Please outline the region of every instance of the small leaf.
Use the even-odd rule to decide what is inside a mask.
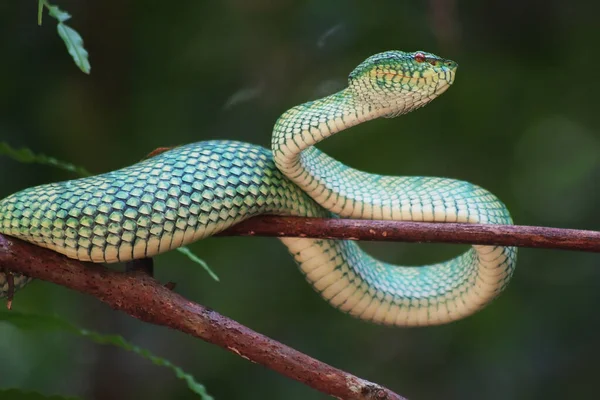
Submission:
[[[241,103],[248,102],[260,96],[264,90],[264,86],[262,83],[253,87],[249,87],[243,88],[237,91],[228,98],[223,107],[223,109],[229,109]]]
[[[78,400],[79,398],[74,397],[70,397],[58,395],[52,395],[48,396],[40,393],[27,390],[15,389],[0,389],[0,399],[21,400]]]
[[[4,311],[0,313],[0,321],[4,321],[21,330],[40,332],[45,331],[49,332],[60,331],[69,333],[84,337],[98,344],[108,344],[129,351],[133,352],[149,360],[156,365],[168,368],[174,372],[176,377],[185,381],[189,389],[200,396],[203,400],[213,400],[212,396],[208,394],[204,386],[195,381],[194,377],[186,373],[181,368],[174,365],[169,361],[153,354],[149,351],[134,345],[126,341],[123,337],[116,335],[105,335],[79,328],[71,323],[56,316],[45,315],[25,314],[13,311]]]
[[[55,18],[61,23],[71,18],[70,14],[66,12],[61,10],[58,6],[53,6],[47,5],[49,11],[49,15],[50,15]]]
[[[317,46],[320,48],[324,48],[326,45],[328,39],[329,39],[340,31],[345,27],[342,23],[338,23],[329,29],[323,34],[320,36],[317,42]]]
[[[38,26],[41,26],[42,24],[43,9],[44,5],[44,0],[38,0]]]
[[[219,282],[220,280],[218,276],[211,270],[207,263],[194,254],[193,252],[189,250],[189,248],[188,248],[184,246],[177,248],[178,251],[186,255],[189,259],[198,264],[202,266],[206,271],[215,281]]]
[[[88,176],[92,175],[85,168],[47,156],[43,154],[36,154],[28,148],[15,149],[5,142],[0,142],[0,155],[6,155],[15,160],[24,163],[35,163],[53,166],[70,172],[73,172],[81,176]]]
[[[60,22],[57,26],[58,33],[65,43],[69,53],[72,57],[75,63],[84,73],[89,74],[91,69],[88,59],[88,53],[83,46],[83,39],[75,30],[67,25]]]

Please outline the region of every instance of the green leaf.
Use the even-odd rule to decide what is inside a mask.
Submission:
[[[29,391],[18,389],[0,389],[0,399],[21,400],[78,400],[81,398],[63,396],[57,395],[52,395],[48,396],[37,392]]]
[[[44,331],[50,332],[59,331],[65,332],[80,336],[99,344],[106,344],[115,346],[125,350],[133,352],[149,360],[156,365],[168,368],[175,373],[176,377],[185,381],[189,389],[200,396],[203,400],[213,400],[212,396],[208,394],[204,386],[197,382],[191,375],[184,372],[181,368],[174,365],[169,361],[163,358],[154,355],[149,351],[134,345],[126,341],[123,337],[116,335],[103,335],[99,333],[82,329],[56,316],[44,315],[25,314],[13,311],[4,311],[0,313],[0,320],[22,330],[39,332]]]
[[[38,0],[38,26],[41,26],[42,24],[43,9],[44,5],[44,0]]]
[[[36,163],[55,167],[84,176],[89,176],[92,174],[85,169],[85,168],[47,156],[43,154],[36,154],[28,148],[15,149],[5,142],[0,142],[0,155],[5,155],[17,161],[24,163]]]
[[[72,57],[75,63],[84,73],[89,74],[92,69],[88,60],[88,54],[83,45],[83,40],[76,30],[63,23],[71,18],[70,14],[60,9],[58,6],[50,5],[47,0],[38,0],[38,25],[42,25],[42,14],[44,6],[48,9],[49,15],[58,20],[57,29],[59,35],[63,40],[69,53]]]
[[[89,74],[91,69],[88,59],[88,53],[83,46],[83,40],[79,34],[72,28],[67,25],[60,22],[57,26],[58,33],[65,43],[69,53],[72,57],[75,63],[84,73]]]
[[[182,247],[177,248],[178,251],[186,255],[189,259],[198,264],[202,266],[206,271],[215,281],[219,282],[220,280],[218,276],[213,272],[205,261],[201,259],[197,256],[190,250],[186,246],[182,246]]]
[[[223,109],[229,109],[241,103],[248,102],[258,97],[263,93],[264,89],[264,85],[262,83],[253,87],[249,87],[243,88],[237,91],[232,95],[228,98],[223,107]]]
[[[61,10],[58,6],[53,6],[46,3],[49,13],[49,15],[53,17],[59,21],[59,23],[61,23],[71,18],[70,14],[66,12]]]

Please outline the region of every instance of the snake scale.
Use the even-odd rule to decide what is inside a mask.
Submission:
[[[291,108],[278,119],[273,130],[271,151],[256,145],[233,141],[206,141],[180,146],[128,167],[96,176],[28,188],[0,201],[0,232],[84,261],[111,263],[153,256],[212,235],[247,218],[260,214],[393,220],[506,224],[512,223],[508,210],[494,195],[473,184],[448,178],[383,176],[355,170],[324,154],[312,145],[342,130],[379,117],[396,117],[425,105],[448,89],[454,80],[457,64],[427,52],[388,51],[369,57],[350,73],[347,87],[335,94]],[[363,252],[355,242],[299,238],[282,238],[307,280],[323,298],[340,310],[365,320],[389,325],[432,325],[446,323],[469,315],[486,305],[506,287],[516,264],[516,248],[475,245],[463,254],[445,262],[417,267],[391,265],[375,259]],[[8,295],[7,271],[0,273],[0,296]],[[29,282],[29,277],[13,274],[16,289]]]

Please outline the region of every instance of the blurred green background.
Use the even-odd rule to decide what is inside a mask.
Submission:
[[[268,146],[274,120],[289,107],[343,88],[348,73],[368,55],[391,49],[430,51],[459,62],[456,83],[445,95],[422,110],[397,119],[370,121],[322,144],[321,149],[354,167],[382,174],[446,176],[470,181],[491,190],[507,204],[517,223],[600,230],[600,131],[598,53],[600,3],[547,1],[458,2],[454,0],[407,1],[329,1],[247,0],[154,2],[62,0],[55,2],[74,16],[68,23],[83,35],[93,69],[89,77],[77,70],[56,33],[56,22],[46,16],[42,28],[36,25],[37,1],[0,2],[0,139],[102,172],[133,163],[157,147],[210,139],[235,139]],[[524,399],[589,398],[597,394],[600,351],[600,257],[594,254],[530,249],[520,250],[516,273],[507,291],[491,305],[470,318],[445,326],[407,329],[376,326],[352,318],[330,307],[306,284],[283,246],[270,238],[214,238],[190,246],[221,276],[220,284],[176,251],[157,258],[157,278],[177,282],[178,292],[305,353],[415,399]],[[189,399],[196,398],[170,372],[127,352],[66,335],[24,332],[0,323],[0,387],[22,387],[50,394],[76,395],[91,399]],[[148,325],[112,310],[94,299],[48,283],[36,282],[16,297],[15,311],[60,315],[84,327],[122,336],[167,358],[196,376],[217,399],[322,399],[326,396],[216,347],[168,329]],[[28,186],[74,177],[60,170],[0,158],[0,198]],[[437,261],[461,252],[465,247],[444,245],[369,244],[364,247],[384,260],[407,264]]]

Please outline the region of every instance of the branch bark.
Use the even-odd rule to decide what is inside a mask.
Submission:
[[[19,273],[58,284],[93,296],[112,307],[143,321],[176,329],[217,345],[253,362],[258,363],[320,391],[341,399],[404,399],[381,385],[372,383],[321,362],[254,331],[201,305],[192,302],[173,292],[143,272],[119,273],[97,264],[83,263],[19,240],[0,235],[0,269]],[[367,220],[329,219],[263,216],[250,219],[224,231],[218,236],[289,236],[354,240],[461,243],[545,248],[600,252],[600,232],[540,227],[444,223],[425,223]]]
[[[296,237],[373,241],[382,241],[495,245],[600,252],[600,232],[596,231],[517,225],[497,225],[458,223],[440,223],[370,220],[312,218],[268,216],[260,216],[241,222],[216,236],[251,236]]]
[[[49,281],[95,297],[116,310],[120,310],[142,321],[175,329],[219,346],[241,357],[264,366],[322,392],[341,399],[360,400],[403,400],[403,397],[380,385],[365,380],[315,359],[252,330],[202,305],[192,302],[173,292],[148,275],[140,271],[125,273],[114,271],[97,264],[79,262],[49,250],[0,234],[0,269],[24,274],[34,278]]]

